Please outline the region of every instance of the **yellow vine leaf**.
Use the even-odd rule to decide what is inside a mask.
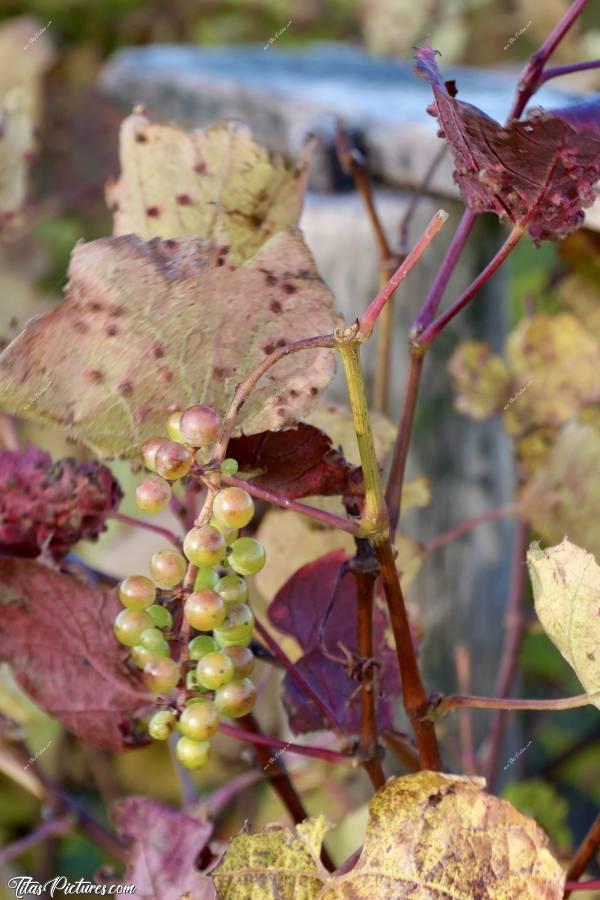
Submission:
[[[509,374],[502,358],[492,353],[488,345],[477,341],[466,341],[459,344],[448,363],[448,369],[453,380],[456,393],[455,406],[457,410],[478,420],[484,420],[502,409],[508,398],[509,386]]]
[[[307,820],[295,826],[294,830],[277,827],[255,834],[240,834],[233,839],[227,851],[212,876],[220,900],[314,900],[328,875],[319,860],[322,840],[329,827],[323,815]]]
[[[484,780],[424,771],[399,778],[390,778],[371,800],[369,820],[361,854],[354,868],[345,875],[332,879],[318,895],[318,900],[454,900],[540,900],[560,900],[563,894],[564,876],[561,867],[547,848],[548,839],[534,821],[518,812],[510,803],[483,792]]]
[[[114,215],[114,235],[134,233],[143,238],[195,236],[229,245],[231,262],[239,263],[251,258],[270,237],[289,226],[297,224],[301,213],[308,175],[308,159],[303,157],[295,167],[256,144],[248,127],[238,123],[220,123],[202,130],[188,131],[175,125],[154,123],[137,110],[122,122],[120,138],[121,175],[118,181],[107,186],[106,200]]]
[[[600,500],[600,427],[576,422],[567,424],[559,433],[541,465],[521,490],[519,497],[519,506],[525,518],[544,540],[551,544],[557,543],[566,535],[580,546],[584,546],[600,559],[600,518],[597,513]]]
[[[546,633],[576,673],[587,694],[594,695],[593,702],[600,710],[600,569],[593,554],[565,538],[560,544],[542,550],[537,542],[531,545],[527,555],[528,568],[532,584],[536,613]]]
[[[353,465],[360,465],[360,459],[351,411],[348,407],[326,402],[318,403],[306,418],[307,422],[324,431],[331,439],[335,448],[342,448],[344,458]],[[375,411],[370,411],[369,416],[377,458],[380,466],[384,465],[395,439],[397,428],[395,424],[383,414]]]
[[[585,323],[586,331],[600,341],[600,305],[598,301],[599,282],[585,277],[578,273],[572,273],[561,281],[558,287],[558,294],[561,301],[576,317],[579,321]]]
[[[297,228],[275,234],[252,258],[239,266],[232,262],[224,246],[192,238],[143,241],[135,235],[107,238],[76,246],[71,258],[66,298],[59,307],[29,322],[24,330],[0,355],[0,407],[34,420],[63,426],[69,435],[86,443],[101,456],[133,456],[147,438],[164,434],[168,410],[206,402],[224,415],[236,386],[273,350],[293,340],[330,332],[336,327],[331,294],[317,274],[313,260]],[[303,418],[331,378],[335,367],[332,350],[314,349],[287,356],[264,375],[240,413],[235,434],[281,429]]]

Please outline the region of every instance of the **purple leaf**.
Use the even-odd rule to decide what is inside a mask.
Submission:
[[[269,608],[269,619],[276,628],[296,638],[305,653],[296,665],[335,713],[344,733],[355,734],[359,730],[360,702],[357,690],[360,682],[351,677],[345,665],[323,655],[319,642],[319,630],[333,592],[340,568],[349,558],[342,550],[335,550],[299,569],[278,592]],[[349,572],[340,581],[324,635],[326,650],[341,659],[344,655],[338,644],[342,645],[356,658],[357,598],[354,577]],[[378,700],[378,716],[380,728],[390,727],[393,720],[393,700],[400,692],[400,678],[395,651],[387,645],[385,632],[389,625],[387,613],[376,603],[374,616],[376,657],[380,667],[380,687],[384,696]],[[296,733],[303,733],[330,726],[312,700],[299,690],[289,674],[285,676],[283,701],[288,713],[291,728]]]
[[[63,557],[80,539],[95,539],[105,528],[105,514],[118,507],[123,493],[107,467],[97,462],[80,463],[70,457],[53,463],[49,455],[31,444],[24,451],[0,450],[0,549],[16,556],[37,557],[44,545],[56,559]]]
[[[523,226],[536,241],[561,239],[581,225],[584,218],[583,209],[595,202],[594,186],[600,177],[600,98],[553,111],[532,110],[524,121],[513,121],[505,128],[473,105],[456,99],[454,82],[443,82],[435,58],[436,51],[428,47],[418,48],[415,73],[430,83],[435,97],[435,104],[427,110],[437,117],[454,158],[455,168],[454,176],[466,204],[474,213],[493,212],[515,225]]]
[[[16,680],[37,705],[60,720],[65,727],[89,744],[110,751],[121,751],[148,740],[146,736],[135,736],[134,718],[147,704],[140,676],[132,672],[124,661],[124,652],[113,635],[112,624],[121,607],[114,592],[106,592],[90,586],[72,577],[60,574],[34,561],[0,558],[0,659],[11,664]]]
[[[333,446],[329,437],[319,429],[307,424],[300,424],[296,429],[278,432],[264,432],[260,434],[233,439],[228,445],[228,454],[237,460],[242,471],[260,470],[251,480],[251,484],[276,492],[289,499],[321,495],[362,495],[364,489],[361,469],[349,464]]]
[[[127,869],[123,877],[123,883],[136,884],[135,897],[139,900],[181,900],[188,897],[192,900],[216,900],[217,895],[211,880],[196,869],[197,858],[206,845],[212,831],[212,825],[207,820],[190,816],[143,797],[134,796],[117,801],[112,808],[112,818],[120,836],[133,842],[129,850]]]

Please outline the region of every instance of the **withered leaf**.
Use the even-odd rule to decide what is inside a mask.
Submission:
[[[331,332],[335,326],[331,295],[315,271],[313,260],[298,230],[292,229],[274,236],[245,264],[234,266],[222,246],[193,239],[143,241],[134,235],[103,239],[77,246],[72,256],[65,303],[31,322],[0,356],[0,404],[5,410],[66,427],[69,434],[91,446],[99,455],[132,456],[146,439],[164,432],[169,407],[206,402],[224,415],[237,384],[269,353],[295,339]],[[265,374],[240,413],[236,434],[275,430],[294,423],[307,412],[334,373],[333,351],[317,349],[288,356]],[[51,380],[51,391],[41,390]]]
[[[464,341],[459,344],[449,361],[448,369],[453,381],[455,393],[455,407],[461,412],[479,420],[484,420],[502,408],[508,398],[509,376],[505,363],[500,357],[492,353],[490,347],[483,342],[473,341]]]

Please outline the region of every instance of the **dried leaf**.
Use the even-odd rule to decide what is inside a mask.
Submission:
[[[65,727],[89,744],[109,751],[121,751],[136,743],[132,716],[143,707],[146,698],[139,675],[134,675],[125,664],[123,650],[113,637],[112,622],[121,607],[114,592],[103,592],[71,577],[65,576],[33,561],[0,558],[0,659],[10,663],[17,681],[37,705],[60,720]]]
[[[240,267],[231,264],[223,247],[193,239],[142,241],[133,235],[103,239],[77,246],[72,256],[66,302],[56,309],[29,323],[22,334],[0,355],[0,405],[8,411],[22,411],[27,404],[27,418],[64,425],[71,435],[84,441],[100,455],[133,455],[145,439],[163,433],[169,405],[187,406],[194,402],[208,403],[224,414],[237,384],[272,350],[294,339],[330,332],[335,326],[330,294],[316,272],[313,261],[297,229],[277,234],[250,260]],[[304,415],[333,374],[333,351],[318,349],[290,355],[264,376],[241,412],[237,433],[256,433],[288,426]],[[40,393],[50,379],[53,390]]]
[[[509,375],[504,361],[498,356],[492,353],[490,347],[486,343],[475,341],[464,341],[458,345],[449,362],[448,369],[454,383],[455,397],[455,406],[457,410],[478,420],[484,420],[500,410],[508,400],[509,382]]]
[[[212,875],[220,900],[311,900],[316,897],[328,874],[319,861],[322,840],[329,827],[322,815],[317,818],[307,820],[295,826],[293,830],[274,826],[259,834],[239,834],[233,840],[224,857]]]
[[[123,879],[123,884],[136,884],[136,897],[145,900],[216,900],[217,894],[210,878],[200,873],[195,867],[196,861],[211,835],[212,825],[206,820],[190,816],[144,797],[131,796],[117,801],[112,808],[112,816],[116,829],[122,838],[133,842],[128,852],[128,864]]]
[[[295,664],[334,712],[343,732],[357,734],[360,722],[360,706],[357,699],[358,680],[344,663],[358,659],[356,630],[357,612],[357,596],[355,579],[349,571],[337,582],[343,566],[349,556],[337,549],[298,570],[278,592],[268,609],[269,621],[280,631],[295,638],[305,653]],[[390,727],[393,720],[393,701],[400,691],[400,680],[396,652],[386,642],[386,630],[390,628],[387,612],[376,603],[374,615],[376,657],[379,663],[379,685],[383,695],[377,704],[380,728]],[[300,691],[291,676],[285,675],[283,701],[294,733],[304,733],[330,726],[317,706]],[[319,640],[319,633],[335,589],[335,598],[324,632],[325,656]],[[342,661],[329,659],[330,653]]]
[[[57,559],[63,556],[81,539],[94,540],[105,528],[105,515],[117,508],[122,497],[121,489],[108,468],[100,463],[80,463],[70,457],[53,463],[50,455],[30,444],[24,451],[0,450],[0,549],[14,556],[36,557],[45,548]]]
[[[281,432],[269,432],[233,439],[228,446],[228,454],[237,460],[241,471],[255,473],[248,479],[253,484],[262,488],[274,491],[287,498],[293,499],[314,495],[326,496],[343,494],[362,495],[364,491],[362,473],[359,467],[351,466],[333,446],[327,434],[311,425],[301,424],[296,428]]]
[[[305,418],[307,422],[324,431],[330,438],[334,447],[339,448],[348,462],[356,466],[360,466],[360,459],[351,411],[345,407],[329,403],[319,403]],[[395,424],[383,414],[369,411],[369,416],[373,433],[376,454],[380,465],[383,466],[395,439],[397,429]]]
[[[576,318],[585,329],[588,336],[592,336],[600,343],[600,312],[599,293],[600,277],[593,280],[587,278],[577,273],[569,275],[560,282],[558,289],[558,295],[562,303]],[[600,239],[600,235],[595,236]]]
[[[573,668],[587,693],[596,695],[592,702],[600,709],[600,568],[591,553],[565,539],[560,544],[542,550],[537,542],[531,545],[527,555],[528,566],[532,584],[536,612],[545,631],[566,660]]]
[[[248,127],[238,123],[218,124],[205,129],[188,132],[176,126],[153,123],[142,114],[135,113],[124,120],[121,127],[120,150],[122,174],[119,181],[107,188],[107,203],[114,211],[114,235],[134,233],[145,239],[195,236],[229,246],[229,261],[238,264],[252,257],[266,241],[278,232],[298,223],[309,173],[306,159],[294,168],[256,143]]]
[[[577,544],[585,547],[600,559],[600,518],[597,513],[600,494],[600,429],[591,425],[572,423],[562,429],[543,463],[519,494],[519,505],[522,513],[530,524],[545,541],[551,544],[559,542],[566,534]]]
[[[475,106],[456,99],[455,82],[444,82],[435,59],[435,51],[428,46],[417,50],[416,74],[431,83],[436,105],[430,111],[437,116],[454,158],[455,178],[465,202],[474,213],[495,212],[500,218],[525,228],[535,240],[559,240],[582,225],[584,217],[583,209],[595,201],[594,185],[600,177],[600,100],[594,99],[551,111],[535,110],[524,121],[512,121],[506,129]]]
[[[361,854],[354,868],[347,874],[333,879],[318,896],[318,900],[436,900],[472,900],[484,897],[488,900],[560,900],[563,894],[564,876],[561,867],[547,849],[547,837],[532,819],[525,817],[507,802],[483,792],[483,780],[425,771],[400,778],[390,778],[371,800],[369,821]]]

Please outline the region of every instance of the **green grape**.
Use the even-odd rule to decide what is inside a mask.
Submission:
[[[120,643],[126,646],[132,647],[139,642],[140,635],[146,629],[152,627],[152,619],[145,611],[132,609],[123,609],[116,617],[113,627],[115,636]]]
[[[226,575],[217,581],[213,587],[223,598],[224,602],[227,607],[246,603],[248,596],[248,588],[244,579],[238,575]]]
[[[205,447],[215,442],[219,434],[220,418],[217,412],[210,407],[199,405],[188,408],[182,415],[180,423],[181,432],[186,442],[192,446],[198,448]]]
[[[197,665],[196,671],[199,684],[204,688],[208,690],[214,690],[225,685],[231,681],[234,675],[234,666],[231,660],[223,653],[219,651],[214,651],[203,656],[199,661]]]
[[[208,635],[198,635],[189,642],[188,647],[189,656],[191,660],[198,661],[204,656],[216,650],[217,646],[215,640]]]
[[[210,568],[200,568],[195,578],[194,589],[196,591],[202,590],[206,588],[213,589],[219,580],[219,574],[214,568]]]
[[[209,523],[212,527],[217,529],[222,535],[227,546],[230,545],[238,538],[238,530],[233,528],[229,528],[220,523],[213,517],[212,517]]]
[[[144,630],[141,634],[138,643],[143,647],[151,651],[159,650],[166,647],[168,650],[168,645],[162,632],[157,627],[151,627]]]
[[[264,567],[266,555],[263,545],[255,539],[250,537],[241,537],[236,540],[231,547],[227,558],[229,564],[234,571],[241,575],[253,575],[257,573]]]
[[[231,529],[239,529],[245,527],[252,520],[254,513],[254,503],[249,493],[242,488],[233,486],[224,488],[216,494],[213,504],[213,517],[224,526]]]
[[[149,690],[158,693],[164,693],[168,692],[177,686],[180,676],[180,671],[179,666],[174,660],[169,657],[163,657],[150,661],[144,668],[144,681]]]
[[[225,604],[220,594],[210,588],[191,593],[187,598],[184,605],[184,617],[193,628],[199,631],[209,631],[223,623],[226,615]]]
[[[155,552],[151,557],[150,566],[150,574],[154,582],[160,587],[164,589],[169,589],[174,587],[182,581],[185,575],[187,566],[186,561],[182,554],[173,549],[167,548]]]
[[[231,458],[227,458],[220,464],[220,470],[222,474],[227,475],[235,475],[238,471],[239,467],[238,463],[235,459]]]
[[[149,721],[148,728],[149,735],[155,740],[167,740],[174,729],[176,724],[176,714],[171,710],[159,710],[153,714]]]
[[[214,636],[217,646],[221,651],[229,647],[236,646],[249,647],[252,642],[252,634],[250,634],[244,639],[240,639],[230,638],[226,635],[222,634],[218,634],[215,632]]]
[[[161,629],[170,629],[173,623],[173,619],[170,611],[160,604],[154,604],[145,610],[152,619],[155,626]]]
[[[216,690],[214,701],[214,705],[219,713],[230,718],[237,718],[246,715],[252,711],[256,702],[256,690],[252,681],[247,678],[234,681]]]
[[[167,657],[169,654],[169,648],[167,643],[165,642],[164,646],[155,650],[149,650],[141,645],[137,644],[131,648],[130,658],[137,667],[143,670],[147,664],[156,660],[162,657]]]
[[[155,458],[155,464],[156,472],[164,478],[170,481],[179,479],[187,475],[191,467],[193,460],[192,452],[186,447],[174,441],[163,441],[156,453]]]
[[[119,597],[122,604],[127,608],[135,610],[143,610],[153,604],[156,596],[156,588],[152,581],[145,576],[135,575],[127,578],[122,581],[119,587]]]
[[[254,626],[254,617],[252,611],[248,605],[244,604],[228,607],[224,622],[219,626],[214,628],[214,636],[216,641],[220,644],[222,639],[227,646],[236,643],[244,644],[252,638]]]
[[[211,700],[204,700],[185,707],[180,716],[179,723],[179,728],[184,736],[197,741],[205,741],[211,737],[217,732],[219,724],[219,716]]]
[[[234,680],[239,680],[245,678],[251,674],[254,668],[255,662],[254,655],[250,649],[244,646],[237,644],[233,644],[223,648],[222,652],[231,659],[234,666]]]
[[[163,510],[168,506],[171,499],[172,493],[171,487],[164,479],[157,475],[151,475],[143,481],[136,487],[135,496],[137,506],[144,512],[151,514],[157,513]]]
[[[200,768],[205,765],[208,759],[210,748],[210,744],[205,741],[199,742],[186,737],[181,737],[177,743],[176,748],[176,754],[177,758],[182,765],[190,770]]]
[[[182,435],[180,425],[181,423],[182,411],[175,411],[169,415],[166,428],[168,434],[171,439],[172,440],[178,443],[185,443],[185,440]]]
[[[186,534],[183,547],[185,555],[190,562],[202,568],[212,566],[219,563],[225,555],[226,545],[223,537],[218,530],[209,525],[194,527]]]
[[[155,471],[155,459],[158,448],[163,442],[165,438],[153,438],[146,441],[141,448],[141,456],[143,464],[147,469],[153,472]]]

